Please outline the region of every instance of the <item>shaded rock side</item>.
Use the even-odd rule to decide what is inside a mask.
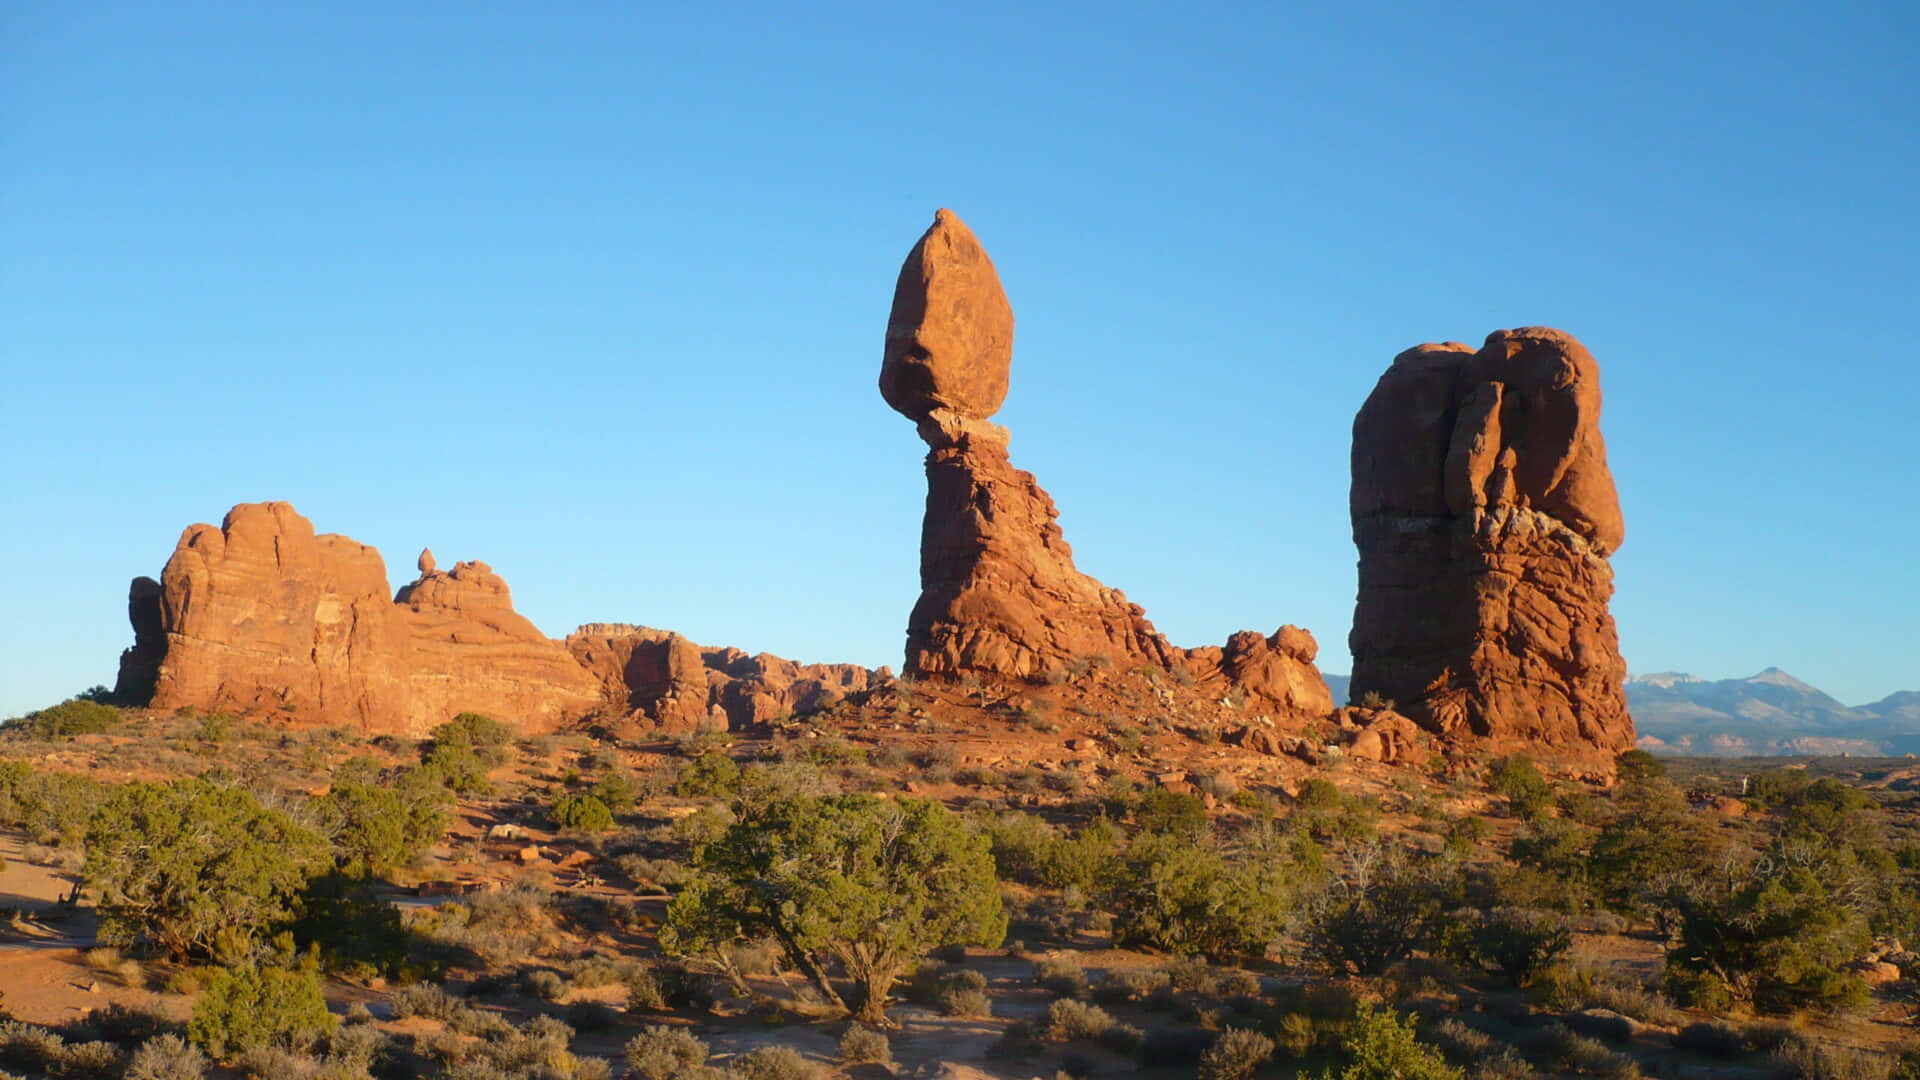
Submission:
[[[1178,668],[1228,689],[1241,685],[1276,707],[1320,716],[1332,710],[1331,698],[1312,660],[1316,647],[1306,632],[1287,627],[1270,638],[1247,631],[1224,647],[1187,651],[1171,645],[1123,594],[1078,571],[1057,521],[1057,507],[1031,474],[1011,465],[1007,430],[987,420],[1005,399],[1012,352],[1012,313],[991,262],[970,230],[944,209],[907,257],[897,281],[879,384],[887,404],[914,421],[929,450],[925,461],[928,489],[921,548],[921,592],[908,621],[905,672],[917,676],[984,676],[1028,680],[1100,666]]]
[[[1580,342],[1558,330],[1533,327],[1494,332],[1479,351],[1458,343],[1418,346],[1397,356],[1354,420],[1350,507],[1359,560],[1359,589],[1350,644],[1354,655],[1353,696],[1378,694],[1432,731],[1577,751],[1619,752],[1633,746],[1633,730],[1623,686],[1626,673],[1608,604],[1614,589],[1609,557],[1624,539],[1624,526],[1599,427],[1601,401],[1598,366]]]
[[[310,522],[285,502],[236,505],[219,528],[202,524],[187,528],[154,589],[136,578],[129,601],[137,642],[123,657],[119,685],[131,692],[151,684],[147,702],[156,709],[196,708],[283,717],[295,722],[353,727],[370,732],[421,734],[461,711],[479,711],[535,731],[599,702],[599,685],[559,646],[512,612],[505,584],[480,564],[464,564],[449,575],[430,571],[392,600],[379,551],[341,536],[315,533]]]
[[[587,624],[566,639],[567,650],[608,689],[612,698],[623,701],[635,719],[645,719],[665,732],[688,732],[704,727],[725,728],[764,723],[790,714],[828,707],[846,696],[891,678],[888,669],[871,670],[854,665],[802,664],[765,653],[751,655],[735,648],[704,648],[675,632],[625,624]]]

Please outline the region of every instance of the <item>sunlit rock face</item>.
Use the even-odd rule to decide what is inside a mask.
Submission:
[[[1634,735],[1623,686],[1626,673],[1608,604],[1614,589],[1609,558],[1624,539],[1624,526],[1600,428],[1599,366],[1577,339],[1556,329],[1530,327],[1494,332],[1478,351],[1458,343],[1418,346],[1397,356],[1354,420],[1350,508],[1361,579],[1350,643],[1354,656],[1352,694],[1386,697],[1431,730],[1514,743],[1613,753],[1632,747]]]

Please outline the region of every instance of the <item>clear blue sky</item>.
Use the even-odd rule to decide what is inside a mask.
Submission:
[[[1920,7],[1910,3],[811,5],[42,4],[0,1],[0,477],[0,716],[113,679],[129,577],[158,572],[183,528],[245,500],[290,499],[319,526],[381,547],[397,586],[420,548],[495,565],[527,615],[556,637],[585,620],[634,621],[795,658],[897,664],[916,581],[923,445],[874,389],[893,274],[937,206],[954,207],[995,257],[1019,319],[1009,425],[1015,459],[1055,495],[1082,568],[1134,598],[1182,645],[1297,621],[1318,634],[1326,671],[1345,672],[1355,564],[1345,504],[1351,416],[1398,349],[1527,323],[1561,326],[1587,341],[1604,369],[1606,432],[1628,522],[1615,611],[1631,667],[1728,678],[1776,664],[1854,704],[1920,684],[1920,372],[1912,347],[1920,304]]]

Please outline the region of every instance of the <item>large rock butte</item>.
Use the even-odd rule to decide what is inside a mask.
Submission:
[[[1008,431],[988,420],[1005,398],[1011,365],[1013,316],[991,261],[964,222],[944,208],[909,254],[899,274],[887,331],[879,389],[889,405],[914,421],[929,450],[925,464],[929,484],[921,547],[921,594],[909,618],[905,671],[918,676],[978,675],[1031,681],[1093,662],[1184,670],[1202,682],[1239,688],[1267,709],[1299,717],[1324,716],[1334,708],[1327,688],[1313,662],[1318,647],[1306,631],[1287,626],[1269,636],[1243,631],[1225,646],[1190,650],[1173,647],[1123,594],[1078,571],[1057,521],[1057,507],[1031,474],[1011,466]]]
[[[283,501],[234,506],[220,527],[191,525],[158,580],[135,578],[128,597],[136,644],[123,654],[116,690],[122,697],[165,710],[187,706],[381,733],[420,735],[462,711],[480,712],[513,723],[524,731],[541,731],[589,713],[616,713],[674,730],[755,722],[864,686],[886,674],[848,666],[803,666],[768,655],[749,657],[737,650],[703,650],[677,635],[631,627],[584,626],[564,643],[548,638],[513,609],[508,585],[483,562],[461,562],[441,572],[429,552],[421,553],[419,577],[391,598],[380,552],[336,534],[316,535],[310,522]]]
[[[1601,396],[1597,363],[1578,341],[1557,329],[1530,327],[1494,332],[1479,351],[1458,343],[1420,345],[1397,356],[1355,418],[1350,514],[1359,557],[1359,590],[1350,642],[1354,658],[1351,694],[1387,697],[1430,730],[1491,740],[1613,753],[1631,748],[1634,737],[1623,686],[1626,673],[1608,606],[1614,587],[1609,558],[1624,539],[1624,527],[1600,429]]]

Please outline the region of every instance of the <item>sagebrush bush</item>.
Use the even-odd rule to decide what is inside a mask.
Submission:
[[[1086,991],[1086,979],[1084,971],[1077,961],[1070,957],[1044,957],[1035,961],[1035,981],[1056,997],[1079,997]]]
[[[134,1052],[125,1074],[126,1080],[203,1080],[210,1062],[199,1048],[174,1035],[164,1034],[148,1040]]]
[[[1114,1005],[1146,1001],[1170,986],[1170,977],[1163,971],[1132,969],[1114,969],[1104,973],[1092,989],[1092,996],[1103,1004]]]
[[[813,1080],[819,1073],[818,1067],[804,1058],[800,1053],[790,1047],[777,1045],[760,1047],[729,1062],[729,1070],[742,1080]]]
[[[1198,1066],[1198,1080],[1247,1080],[1257,1068],[1272,1057],[1275,1047],[1274,1042],[1264,1035],[1251,1030],[1229,1027],[1200,1055]]]
[[[396,1020],[415,1016],[445,1021],[451,1019],[454,1014],[465,1007],[465,1003],[438,985],[431,983],[418,983],[395,990],[391,1000],[392,1015]]]
[[[1062,998],[1054,1001],[1047,1011],[1045,1029],[1046,1037],[1054,1041],[1068,1041],[1099,1038],[1115,1025],[1115,1019],[1102,1008],[1069,998]]]
[[[684,1030],[658,1025],[644,1029],[626,1044],[623,1057],[630,1073],[642,1080],[670,1080],[683,1071],[689,1071],[704,1065],[709,1055],[708,1044]]]
[[[838,1045],[838,1058],[841,1065],[877,1064],[886,1065],[892,1062],[890,1041],[885,1034],[860,1024],[854,1024],[843,1034]]]

